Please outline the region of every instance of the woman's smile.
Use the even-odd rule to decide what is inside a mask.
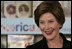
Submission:
[[[46,31],[44,32],[48,35],[51,35],[52,34],[54,30],[50,30],[52,31]]]

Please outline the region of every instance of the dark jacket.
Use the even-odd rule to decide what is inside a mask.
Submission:
[[[48,48],[47,43],[45,37],[42,37],[44,38],[40,41],[32,45],[27,46],[27,48]],[[71,48],[71,41],[68,41],[61,32],[60,35],[63,39],[63,47],[61,48]]]

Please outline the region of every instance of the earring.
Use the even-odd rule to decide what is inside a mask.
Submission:
[[[59,26],[62,27],[62,25]]]

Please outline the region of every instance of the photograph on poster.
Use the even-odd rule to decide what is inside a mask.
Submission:
[[[59,1],[62,6],[65,16],[66,17],[71,17],[71,1]]]
[[[70,4],[71,6],[71,1],[64,1],[63,4],[63,8],[65,16],[66,17],[71,17],[71,8]]]
[[[16,11],[15,6],[16,5],[11,5],[13,4],[7,6],[7,10],[8,14],[15,14]]]
[[[28,6],[24,4],[23,4],[19,6],[19,12],[22,14],[27,14],[29,10]]]
[[[31,2],[32,1],[16,1],[16,18],[27,18],[31,17],[32,12],[30,11],[32,10],[31,7],[32,9]]]
[[[16,17],[15,12],[16,14],[16,10],[15,1],[4,1],[4,14],[5,18],[15,18]]]
[[[65,17],[71,17],[71,12],[69,8],[63,8],[64,10]]]

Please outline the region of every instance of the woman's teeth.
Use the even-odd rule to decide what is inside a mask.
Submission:
[[[45,32],[48,33],[52,33],[50,32]]]
[[[46,33],[51,33],[53,31],[47,32],[46,30]]]
[[[48,33],[52,33],[50,32],[45,32]]]

